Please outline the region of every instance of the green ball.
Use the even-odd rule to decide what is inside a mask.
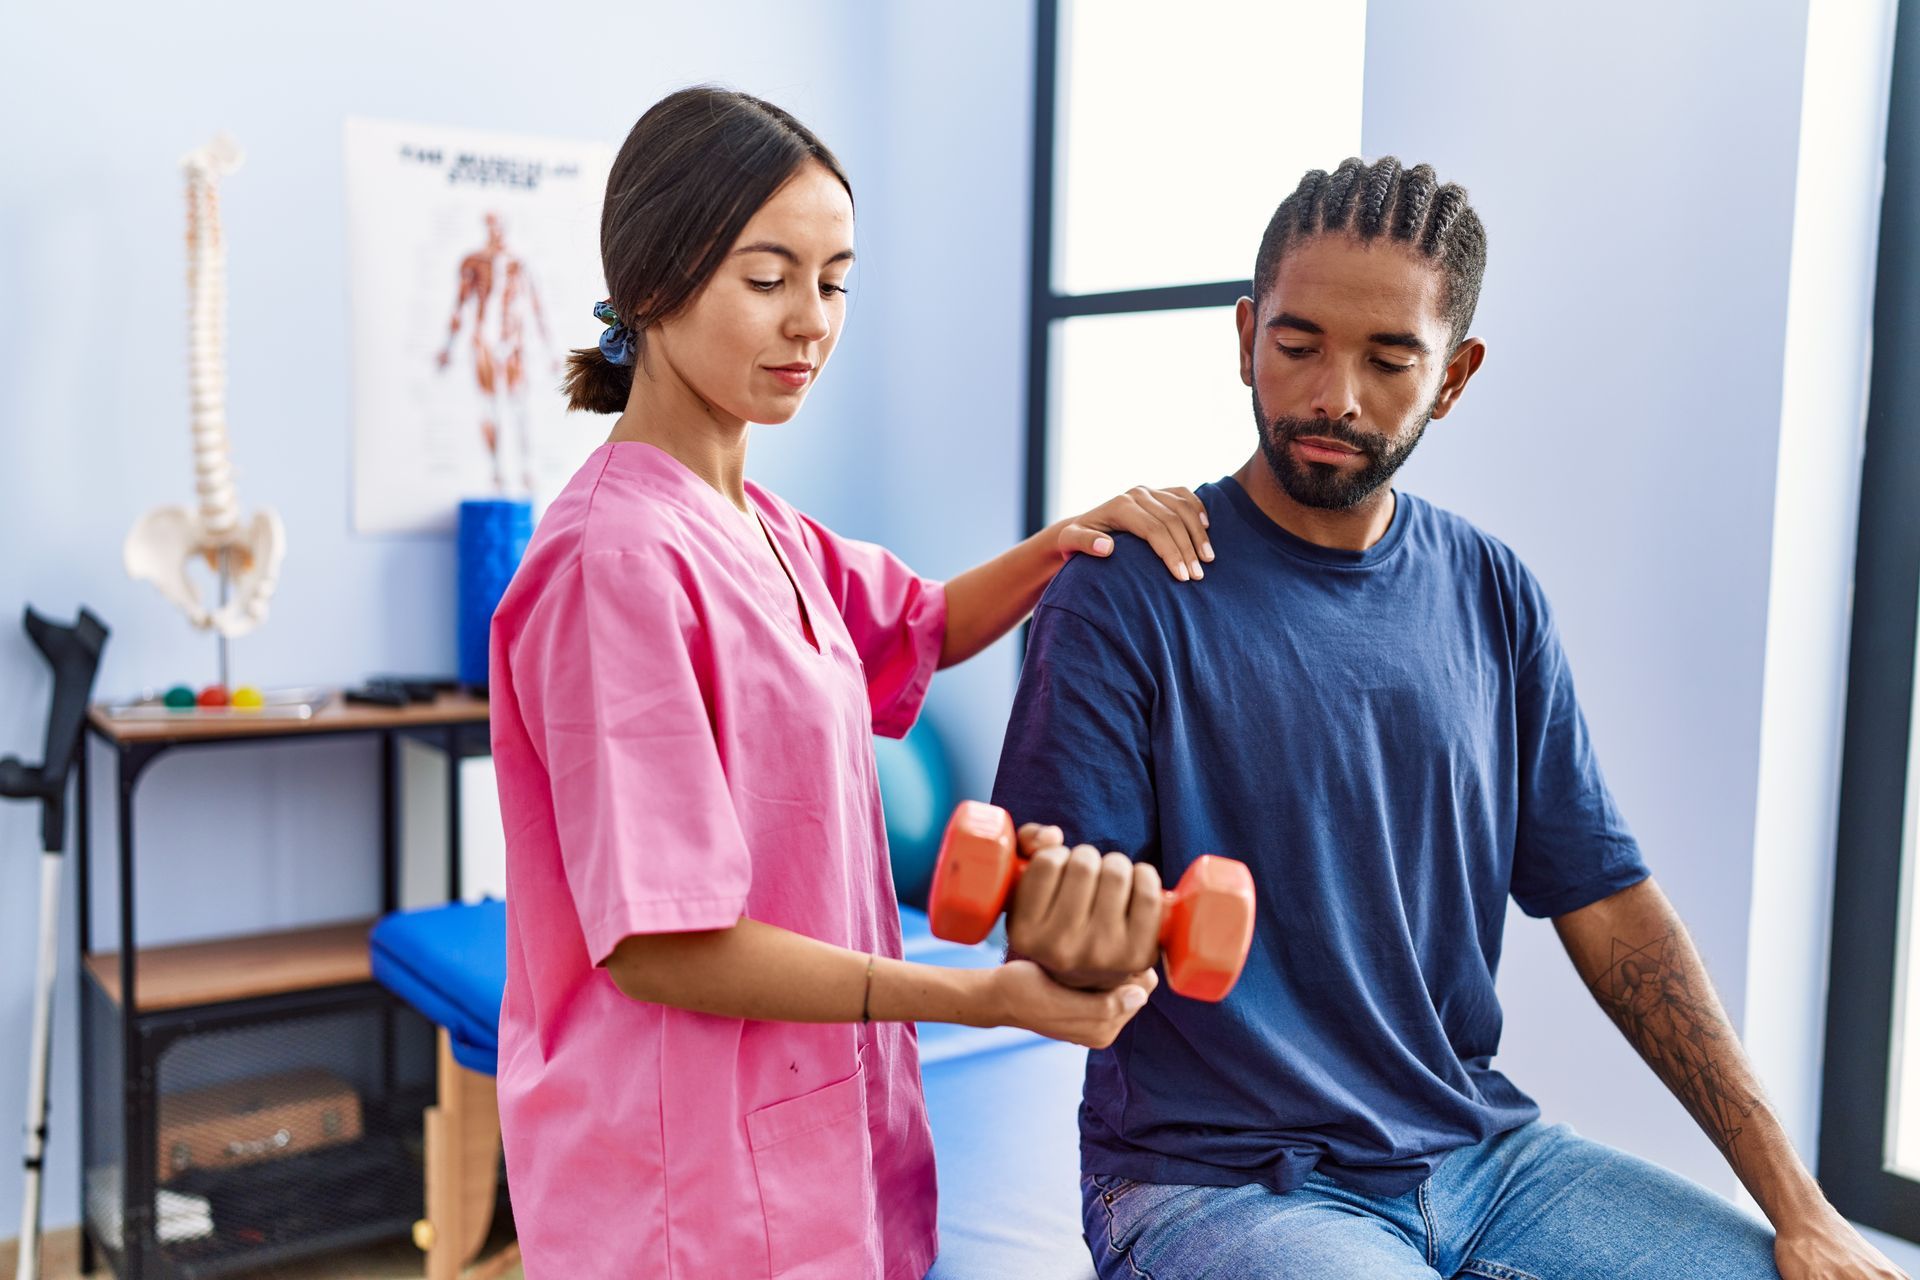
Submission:
[[[164,697],[164,705],[172,709],[193,709],[197,704],[197,698],[193,689],[184,685],[176,685],[168,690]]]

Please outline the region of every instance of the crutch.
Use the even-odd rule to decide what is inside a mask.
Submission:
[[[53,670],[54,680],[43,765],[24,765],[15,756],[0,757],[0,798],[38,800],[43,808],[40,917],[24,1157],[24,1187],[17,1280],[38,1280],[42,1181],[47,1132],[52,1000],[57,961],[58,911],[62,851],[65,843],[65,802],[68,777],[81,747],[85,715],[108,629],[84,606],[71,626],[51,622],[28,607],[23,618],[25,629]]]

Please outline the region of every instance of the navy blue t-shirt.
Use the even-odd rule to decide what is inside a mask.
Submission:
[[[1509,549],[1460,518],[1401,492],[1388,532],[1364,553],[1323,548],[1285,532],[1230,478],[1202,487],[1216,558],[1200,582],[1178,582],[1144,541],[1121,536],[1110,559],[1073,558],[1039,603],[993,795],[1018,821],[1058,823],[1069,838],[1154,862],[1170,888],[1199,854],[1224,854],[1249,863],[1259,896],[1255,938],[1245,972],[1225,1003],[1198,1003],[1161,987],[1111,1048],[1090,1054],[1080,1118],[1085,1171],[1169,1184],[1298,1186],[1312,1168],[1373,1194],[1402,1194],[1430,1174],[1447,1152],[1533,1120],[1538,1107],[1491,1065],[1503,1024],[1494,986],[1509,893],[1530,916],[1562,915],[1639,882],[1648,872],[1596,763],[1551,615],[1537,583]]]

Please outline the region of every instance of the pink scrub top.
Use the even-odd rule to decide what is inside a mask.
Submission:
[[[743,514],[673,457],[650,445],[624,441],[599,447],[545,514],[492,622],[492,738],[507,845],[508,968],[500,1030],[498,1097],[516,1224],[529,1280],[629,1277],[918,1280],[937,1253],[934,1161],[911,1023],[798,1025],[706,1015],[628,999],[600,965],[627,935],[727,928],[744,916],[849,948],[898,958],[902,946],[870,734],[903,735],[916,717],[943,646],[946,593],[877,546],[840,538],[757,486],[746,487],[759,521]]]

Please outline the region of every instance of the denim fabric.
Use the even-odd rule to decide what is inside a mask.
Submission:
[[[1461,1276],[1500,1280],[1777,1280],[1771,1230],[1713,1193],[1656,1165],[1577,1136],[1569,1127],[1535,1122],[1449,1155],[1431,1177],[1401,1196],[1367,1196],[1314,1171],[1300,1188],[1279,1196],[1258,1184],[1229,1187],[1161,1185],[1093,1174],[1082,1179],[1084,1224],[1100,1280],[1354,1280],[1424,1280]]]

